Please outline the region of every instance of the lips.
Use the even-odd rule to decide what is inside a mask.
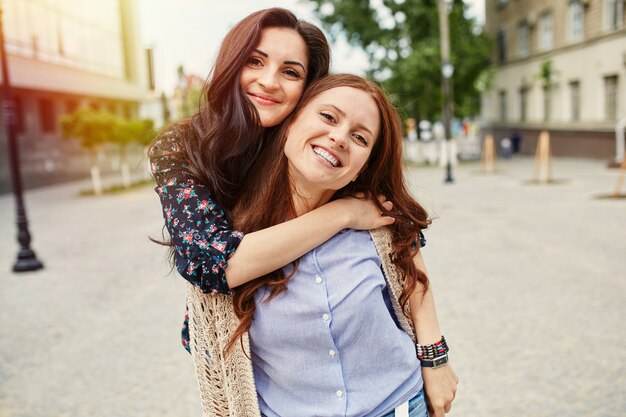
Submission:
[[[339,157],[336,154],[325,148],[317,145],[312,145],[312,149],[316,156],[317,156],[326,162],[333,167],[338,168],[343,166],[343,164]]]
[[[252,100],[263,105],[272,105],[279,104],[280,100],[270,95],[265,94],[261,93],[247,92],[248,96],[250,96]]]

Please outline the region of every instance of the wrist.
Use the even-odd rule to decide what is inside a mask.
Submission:
[[[352,212],[347,205],[343,199],[338,199],[340,200],[335,200],[328,203],[323,206],[329,211],[325,217],[329,219],[333,220],[336,226],[336,233],[346,228],[350,228],[354,221]]]
[[[445,337],[442,335],[440,340],[432,344],[425,345],[421,344],[416,344],[416,353],[419,360],[423,367],[437,368],[447,364],[449,348],[446,341]]]
[[[423,368],[429,368],[436,369],[441,367],[447,364],[449,360],[449,358],[448,353],[444,355],[439,357],[431,360],[424,360],[420,359],[420,363]]]

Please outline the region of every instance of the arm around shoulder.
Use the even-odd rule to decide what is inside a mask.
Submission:
[[[382,215],[377,206],[371,200],[351,197],[347,197],[330,202],[319,207],[294,219],[259,231],[246,234],[238,248],[230,259],[226,272],[228,284],[232,288],[276,270],[294,261],[326,241],[341,230],[347,228],[363,230],[375,229],[379,227],[393,223],[394,218]],[[391,202],[384,202],[383,207],[388,210],[392,209]]]

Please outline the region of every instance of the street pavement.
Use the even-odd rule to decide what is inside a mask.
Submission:
[[[612,192],[618,171],[606,169],[604,161],[556,158],[553,162],[555,177],[564,181],[544,186],[527,184],[532,175],[532,158],[499,161],[497,174],[485,175],[476,162],[456,167],[454,185],[443,185],[444,170],[433,167],[409,168],[406,174],[412,189],[434,218],[424,253],[438,307],[439,318],[451,348],[450,356],[461,381],[450,416],[477,417],[623,417],[626,411],[626,200],[600,200],[593,196]],[[151,187],[100,197],[78,196],[88,183],[78,182],[28,191],[26,197],[34,248],[46,267],[40,272],[16,274],[9,271],[17,253],[12,195],[0,197],[0,417],[122,417],[201,416],[199,396],[191,360],[178,341],[184,308],[184,281],[174,273],[170,274],[165,250],[147,239],[161,236],[162,220],[158,199]]]

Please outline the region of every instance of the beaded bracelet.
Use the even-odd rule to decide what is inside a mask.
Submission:
[[[444,336],[442,334],[441,340],[435,343],[428,345],[424,345],[416,344],[416,348],[417,354],[418,359],[423,360],[430,361],[443,356],[447,354],[449,350],[447,343]]]

